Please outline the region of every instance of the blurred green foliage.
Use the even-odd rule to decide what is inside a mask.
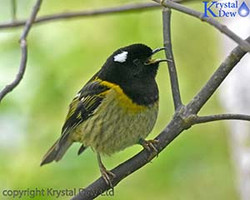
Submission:
[[[0,106],[0,130],[1,134],[0,149],[0,188],[2,196],[3,189],[49,188],[60,189],[83,188],[100,176],[95,155],[89,148],[80,158],[76,154],[79,145],[75,144],[67,153],[62,161],[42,167],[38,166],[42,157],[47,150],[58,137],[67,111],[67,106],[76,93],[83,85],[102,65],[107,57],[117,48],[133,43],[144,43],[154,48],[162,46],[162,31],[161,10],[156,10],[136,13],[120,14],[60,21],[47,23],[33,27],[28,39],[29,55],[27,70],[24,79],[16,89],[4,99]],[[101,196],[97,199],[154,199],[161,200],[165,199],[178,200],[182,199],[189,200],[197,199],[202,200],[233,200],[237,199],[234,170],[230,160],[230,154],[228,144],[228,133],[222,122],[198,125],[183,133],[152,162],[124,180],[115,189],[115,197],[109,197]],[[181,91],[185,104],[189,101],[205,82],[223,58],[219,57],[216,37],[219,33],[209,26],[189,16],[173,11],[172,20],[172,26],[173,48],[178,69]],[[20,56],[18,41],[22,28],[0,31],[0,87],[12,80],[19,64]],[[166,63],[161,65],[157,78],[160,90],[160,111],[157,123],[149,138],[156,136],[165,126],[173,114],[173,107]],[[134,1],[95,0],[89,1],[71,0],[59,1],[44,1],[39,16],[69,10],[91,9],[112,6]],[[112,168],[129,158],[140,150],[141,146],[134,146],[110,157],[104,158],[104,162],[108,168]],[[17,3],[17,18],[24,18],[28,16],[30,9],[34,2],[30,0],[22,0]],[[10,1],[0,0],[0,22],[10,20]],[[219,113],[221,110],[214,96],[202,111],[203,114]],[[201,3],[190,4],[188,5],[201,11]],[[48,197],[37,197],[33,199],[48,199]]]

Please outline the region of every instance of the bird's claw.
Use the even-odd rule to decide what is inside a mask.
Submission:
[[[144,147],[144,149],[148,150],[150,153],[153,149],[153,153],[152,155],[153,157],[156,153],[156,156],[158,156],[158,151],[156,147],[155,148],[155,144],[158,144],[159,142],[159,140],[158,139],[148,140],[140,139],[139,143]]]
[[[110,171],[105,168],[100,168],[100,171],[103,178],[107,185],[108,185],[112,188],[113,188],[112,181],[110,181],[114,178],[115,178],[116,175]]]
[[[100,171],[103,178],[107,185],[108,185],[112,188],[113,188],[112,181],[111,181],[114,177],[115,179],[115,174],[110,171],[106,169],[102,162],[101,157],[99,153],[97,153],[97,157]]]

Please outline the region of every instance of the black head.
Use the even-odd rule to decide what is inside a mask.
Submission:
[[[129,46],[123,47],[117,50],[109,57],[104,65],[101,70],[99,75],[101,79],[102,78],[111,82],[118,83],[130,81],[134,79],[140,79],[155,78],[159,63],[163,60],[152,59],[151,56],[159,50],[154,51],[149,47],[143,44],[134,44]]]
[[[123,47],[117,50],[109,57],[104,65],[98,75],[102,80],[108,81],[119,85],[123,89],[125,93],[133,99],[135,99],[139,96],[145,96],[148,92],[152,96],[149,98],[158,98],[158,91],[155,79],[157,72],[159,64],[162,60],[152,59],[152,55],[162,49],[153,50],[149,47],[143,44],[134,44],[129,46]],[[136,102],[140,104],[145,104],[145,102]]]
[[[153,51],[152,50],[151,48],[143,44],[135,44],[121,48],[114,52],[110,58],[111,60],[113,57],[113,62],[116,64],[124,65],[125,64],[134,65],[136,61],[137,62],[140,61],[141,63],[142,64],[148,60],[151,56]]]

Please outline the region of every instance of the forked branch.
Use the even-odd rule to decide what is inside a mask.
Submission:
[[[19,69],[15,79],[9,84],[4,87],[2,91],[0,91],[0,101],[10,92],[19,84],[22,79],[25,72],[26,67],[27,63],[27,39],[26,41],[29,32],[31,28],[32,24],[36,17],[42,2],[42,0],[37,0],[33,8],[30,16],[25,25],[22,33],[20,39],[21,55],[21,59]]]

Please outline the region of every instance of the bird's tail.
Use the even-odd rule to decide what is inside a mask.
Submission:
[[[59,161],[63,156],[67,150],[72,144],[73,143],[72,141],[67,139],[62,141],[59,138],[55,143],[48,151],[44,156],[40,165],[41,166],[45,164],[47,164],[55,160],[55,161]]]

